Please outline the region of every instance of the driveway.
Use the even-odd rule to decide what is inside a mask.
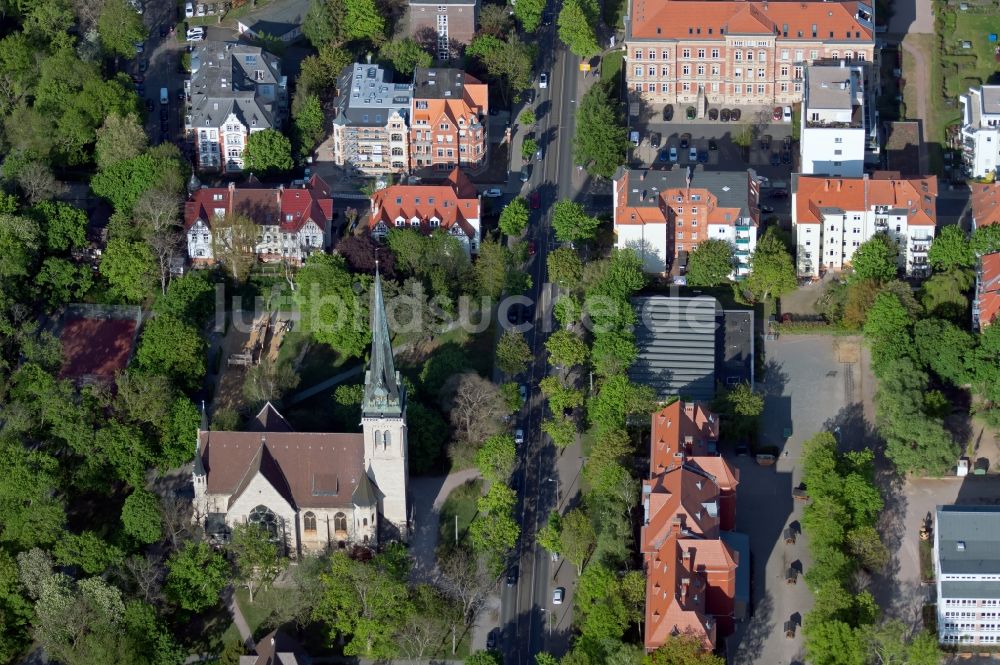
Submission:
[[[893,5],[893,13],[889,22],[889,32],[901,35],[908,34],[934,34],[934,16],[931,0],[894,0]]]

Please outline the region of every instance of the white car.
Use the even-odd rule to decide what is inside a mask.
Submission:
[[[548,85],[548,73],[542,72],[539,77],[539,88],[546,89]]]
[[[134,45],[136,54],[142,54],[144,51],[144,43],[142,42],[135,42]]]
[[[522,384],[520,385],[519,386],[519,393],[522,400],[522,401],[526,401],[527,399],[527,390],[526,385]]]
[[[669,150],[669,158],[670,162],[678,162],[678,152],[676,147],[671,147]]]
[[[185,18],[192,18],[194,15],[194,7],[192,2],[185,2]]]
[[[565,595],[565,589],[562,587],[556,587],[553,592],[553,597],[552,601],[554,605],[560,605],[563,603]]]
[[[187,41],[200,41],[204,40],[205,32],[203,27],[196,27],[188,29],[186,35]]]
[[[689,150],[689,161],[692,162],[696,162],[697,160],[697,152],[696,148],[692,147]]]
[[[524,430],[519,428],[515,430],[514,436],[515,444],[519,446],[524,444]]]
[[[490,188],[483,192],[484,197],[493,198],[498,198],[502,196],[502,192],[500,188]]]
[[[204,17],[206,14],[206,7],[204,4],[200,4],[197,6],[197,10],[196,15],[199,17]]]
[[[783,115],[783,121],[787,123],[792,122],[792,108],[789,106],[784,106],[782,111]]]

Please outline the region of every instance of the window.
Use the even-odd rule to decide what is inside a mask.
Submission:
[[[753,61],[754,59],[754,52],[751,50],[747,50],[746,57],[747,61]]]
[[[734,94],[738,95],[742,94],[742,85],[740,84],[735,84],[734,87]],[[738,71],[737,74],[739,73]]]
[[[690,75],[690,65],[683,65],[682,69],[682,73],[685,77]]]
[[[714,81],[711,85],[711,90],[714,94],[719,92],[719,83]]]
[[[643,58],[643,53],[641,49],[637,49],[635,52],[634,57],[635,60],[642,60]]]
[[[781,52],[781,60],[786,61],[789,59],[789,50],[787,49],[782,49]]]
[[[780,86],[780,91],[783,93],[787,93],[789,88],[787,83],[781,83]]]
[[[757,92],[760,96],[761,95],[765,94],[765,84],[758,84],[757,88]]]
[[[734,52],[734,60],[738,62],[742,60],[742,52],[738,50]]]
[[[250,513],[247,519],[248,523],[260,525],[268,534],[271,540],[276,540],[278,537],[278,518],[273,511],[262,505],[258,505]]]
[[[655,92],[655,84],[653,83],[649,83],[648,86],[648,91],[651,92]]]
[[[706,56],[706,49],[702,48],[698,48],[698,58],[703,60]]]
[[[652,48],[651,47],[648,51],[648,56],[650,60],[654,60],[656,57],[656,50]]]
[[[720,53],[718,48],[713,48],[711,52],[711,56],[714,60],[719,58],[719,53]]]
[[[691,55],[691,50],[688,48],[686,48],[682,50],[682,58],[686,59],[690,59]]]
[[[780,69],[780,76],[786,78],[787,78],[789,73],[789,69],[787,65],[782,65]]]
[[[670,51],[667,49],[663,49],[661,52],[661,59],[664,60],[669,60],[670,58]]]
[[[865,53],[863,52],[858,52],[857,55],[857,59],[862,62],[864,62],[866,58],[865,57]]]
[[[763,68],[759,68],[758,71],[758,78],[761,79],[765,78],[765,73],[767,71]]]
[[[701,64],[700,63],[697,67],[697,74],[700,76],[704,76],[705,72],[705,66]]]
[[[795,62],[801,62],[803,59],[803,51],[801,50],[796,50],[795,53],[795,59],[794,57]]]
[[[734,70],[734,78],[738,79],[742,78],[742,69],[738,68]]]
[[[643,69],[642,66],[636,66],[634,69],[634,73],[636,77],[642,77],[643,73]]]
[[[837,156],[843,155],[842,154],[843,151],[841,149],[837,149],[835,150],[834,151],[834,155]]]
[[[714,76],[718,76],[720,73],[720,66],[718,65],[712,65],[711,68],[711,74]]]
[[[661,69],[661,76],[664,77],[668,77],[670,73],[670,69],[669,66],[662,66]]]
[[[303,525],[304,531],[309,532],[314,532],[317,530],[316,521],[316,517],[314,513],[309,511],[304,514],[303,519]]]
[[[676,235],[676,239],[679,240],[683,240],[684,238],[684,233],[682,232],[677,232]]]
[[[661,92],[664,93],[668,93],[669,91],[669,83],[662,83],[661,86]]]
[[[758,53],[758,61],[761,62],[765,62],[766,60],[766,51],[762,50],[761,49]]]
[[[334,517],[334,528],[336,532],[347,532],[347,520],[346,515],[342,512],[338,512]]]
[[[814,60],[818,59],[819,55],[818,50],[811,50],[810,53],[810,60]]]
[[[656,76],[656,67],[651,65],[648,69],[648,74],[651,78]]]

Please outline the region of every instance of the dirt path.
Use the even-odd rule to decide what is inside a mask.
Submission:
[[[418,477],[411,479],[410,493],[413,498],[412,514],[423,517],[414,519],[410,549],[415,564],[411,576],[414,581],[428,582],[433,579],[436,566],[436,549],[439,533],[439,518],[440,510],[452,490],[479,476],[478,469],[467,469],[449,474],[445,477]]]
[[[929,173],[929,163],[926,145],[928,138],[935,136],[936,128],[930,126],[930,116],[928,112],[928,101],[930,92],[931,74],[929,57],[920,45],[916,43],[916,38],[907,37],[901,43],[902,48],[912,62],[912,72],[904,59],[903,77],[905,78],[907,88],[911,87],[912,93],[905,97],[909,100],[915,100],[915,104],[907,103],[907,116],[911,119],[919,120],[922,124],[923,140],[920,145],[920,173]]]

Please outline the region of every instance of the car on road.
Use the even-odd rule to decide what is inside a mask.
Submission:
[[[553,604],[558,605],[562,604],[564,600],[565,596],[565,589],[562,587],[556,587],[553,592],[553,596],[552,600]]]
[[[177,95],[178,101],[182,102],[186,101],[186,93],[184,89],[180,88],[178,91]]]
[[[690,142],[692,136],[688,133],[684,133],[680,135],[680,141],[679,145],[680,149],[684,150],[688,149]]]
[[[546,89],[548,86],[548,82],[549,78],[547,72],[542,72],[539,77],[539,89]]]
[[[192,18],[194,15],[194,7],[192,2],[186,2],[184,7],[185,17],[188,18]]]
[[[770,160],[770,164],[773,166],[777,166],[781,164],[781,159],[779,153],[775,152],[771,153]]]
[[[745,456],[749,454],[749,445],[745,441],[737,443],[735,450],[737,456]]]
[[[495,188],[490,188],[484,191],[483,196],[490,198],[498,198],[502,196],[502,192],[500,188],[493,187]]]
[[[133,74],[131,78],[132,78],[133,82],[137,84],[145,82],[144,81],[144,77],[140,74]]]
[[[709,154],[707,150],[698,151],[697,157],[697,161],[701,163],[707,163],[709,159]]]
[[[517,565],[509,567],[506,578],[506,583],[509,587],[513,586],[517,584],[519,570]]]
[[[713,108],[709,110],[708,114],[709,120],[714,121],[718,120],[719,114],[719,110],[714,108]]]
[[[774,213],[774,209],[775,210],[772,206],[764,204],[760,204],[760,211],[764,213]]]
[[[659,151],[658,158],[660,162],[666,162],[670,160],[669,154],[669,150],[665,148]]]
[[[529,196],[530,207],[533,209],[540,209],[540,192],[536,191]]]
[[[153,100],[149,99],[145,99],[145,107],[148,112],[152,112],[154,108],[154,104]]]
[[[720,120],[723,122],[729,122],[731,117],[731,111],[727,108],[723,108],[720,112]]]
[[[515,445],[519,446],[523,445],[525,440],[524,433],[523,429],[519,428],[515,430],[514,437]]]
[[[760,141],[761,149],[765,151],[769,151],[772,139],[771,135],[766,134],[761,137]]]
[[[197,26],[199,27],[190,28],[187,30],[186,35],[187,41],[200,41],[204,40],[205,36],[205,31],[203,27]]]
[[[161,25],[159,29],[159,34],[161,38],[165,38],[168,35],[169,31],[169,27],[166,25]]]
[[[696,162],[698,158],[697,148],[691,147],[689,151],[688,157],[690,162]]]
[[[737,108],[731,110],[731,120],[735,122],[740,120],[741,116],[741,111]]]
[[[521,182],[527,182],[530,177],[530,164],[521,169],[520,178]]]
[[[542,161],[544,156],[544,151],[541,147],[536,151],[535,155],[535,159],[538,161]]]
[[[659,148],[662,139],[661,134],[657,132],[653,132],[650,136],[650,143],[651,147],[655,149]]]
[[[529,256],[534,256],[536,253],[536,247],[535,242],[532,240],[528,242],[527,248],[527,252]]]
[[[667,122],[671,121],[673,117],[674,113],[674,109],[672,104],[668,104],[664,107],[663,114],[663,120]]]
[[[774,107],[772,114],[772,119],[775,121],[780,121],[782,118],[782,107]]]
[[[783,115],[782,118],[784,122],[788,123],[792,123],[792,110],[791,106],[784,106],[782,110]]]
[[[138,61],[138,71],[141,73],[145,73],[148,68],[148,60],[144,58]]]
[[[143,96],[145,91],[145,87],[143,83],[140,83],[136,85],[136,92],[139,97]]]
[[[542,15],[542,23],[545,27],[551,25],[553,17],[553,12],[549,11],[545,11]]]
[[[676,147],[671,147],[669,150],[669,158],[670,162],[678,162],[678,151]]]
[[[690,106],[686,108],[686,116],[687,120],[694,120],[697,115],[697,111],[694,106]]]
[[[714,151],[718,150],[718,144],[715,139],[709,139],[708,143],[708,147],[710,151]]]

